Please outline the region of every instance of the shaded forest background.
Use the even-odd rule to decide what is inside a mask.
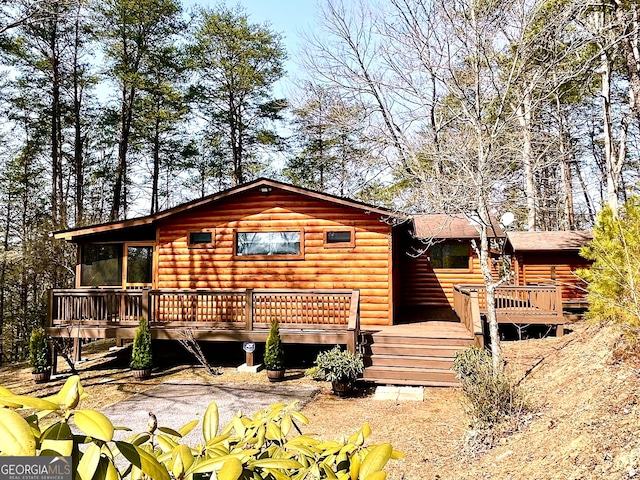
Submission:
[[[20,0],[0,3],[0,317],[2,362],[24,358],[30,329],[44,321],[46,290],[71,285],[76,252],[48,237],[50,231],[152,213],[263,176],[407,211],[465,213],[483,219],[509,211],[516,215],[515,229],[544,230],[589,228],[603,202],[616,211],[619,203],[637,190],[640,105],[640,63],[637,2],[617,0],[590,3],[568,0],[388,0],[376,3],[323,0],[315,13],[320,27],[302,38],[303,51],[285,52],[281,34],[251,20],[250,11],[218,5],[187,10],[175,0]],[[287,56],[295,56],[300,78],[288,79],[284,67]],[[287,98],[277,98],[273,86],[288,82]]]

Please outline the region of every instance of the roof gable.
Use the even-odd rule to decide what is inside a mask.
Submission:
[[[154,224],[156,222],[178,214],[209,205],[221,200],[230,198],[248,191],[257,190],[267,196],[275,189],[279,189],[317,199],[357,209],[387,217],[403,217],[390,210],[361,202],[292,185],[277,181],[264,178],[260,179],[221,191],[203,198],[194,200],[154,214],[125,220],[92,225],[54,232],[50,235],[57,239],[73,240],[78,237]]]

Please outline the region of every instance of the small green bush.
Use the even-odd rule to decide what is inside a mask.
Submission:
[[[316,381],[320,381],[324,380],[324,378],[320,373],[319,368],[318,366],[314,366],[309,368],[304,371],[304,375]]]
[[[337,345],[332,349],[318,354],[315,362],[318,368],[317,376],[327,381],[340,383],[353,384],[358,377],[364,372],[364,363],[361,355],[342,349]]]
[[[139,322],[139,326],[136,330],[132,350],[132,356],[130,366],[133,369],[146,369],[151,368],[153,364],[152,349],[152,338],[149,328],[149,324],[147,320],[142,317]]]
[[[464,396],[468,404],[473,422],[475,428],[483,429],[490,428],[524,411],[526,407],[524,396],[514,381],[503,372],[494,372],[492,365],[492,357],[488,351],[473,346],[461,352],[456,352],[453,369],[456,373],[456,377],[461,383]]]
[[[285,368],[284,363],[284,350],[282,346],[279,330],[279,324],[277,320],[273,320],[271,323],[270,331],[266,341],[264,357],[264,363],[267,370],[282,370]]]
[[[33,369],[33,373],[43,373],[51,369],[51,352],[49,340],[43,328],[41,327],[36,327],[32,332],[30,338],[30,345],[29,356],[30,364]]]

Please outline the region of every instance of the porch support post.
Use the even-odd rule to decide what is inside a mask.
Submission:
[[[247,288],[245,295],[245,313],[246,331],[253,331],[253,288]]]
[[[563,306],[562,287],[556,284],[556,309],[559,323],[556,328],[556,336],[559,337],[563,336],[564,332],[564,323]]]
[[[52,375],[56,375],[57,374],[58,362],[57,363],[58,350],[57,343],[52,341],[51,355],[52,355],[51,361],[52,371],[51,369]]]
[[[149,322],[153,321],[152,320],[149,315],[150,311],[149,306],[150,295],[149,294],[149,289],[146,288],[142,290],[141,307],[141,316]]]
[[[245,352],[246,366],[251,367],[255,366],[254,365],[254,352]]]
[[[53,325],[53,289],[49,289],[47,293],[47,315],[46,326],[48,327],[52,327]]]
[[[484,335],[483,331],[482,318],[480,313],[479,298],[478,290],[473,289],[469,291],[470,298],[471,316],[472,320],[475,340],[475,345],[480,348],[484,348]]]
[[[73,347],[73,362],[77,362],[81,360],[81,354],[82,340],[79,336],[74,338]]]

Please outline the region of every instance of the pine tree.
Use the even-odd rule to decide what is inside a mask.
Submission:
[[[221,134],[221,145],[232,167],[231,175],[234,184],[240,184],[250,179],[252,170],[261,167],[256,155],[259,147],[277,147],[282,142],[272,124],[281,119],[281,114],[286,105],[285,101],[272,96],[273,85],[284,75],[283,63],[286,57],[280,35],[273,32],[265,25],[250,24],[248,15],[240,8],[234,9],[220,7],[215,10],[201,10],[200,23],[195,33],[195,41],[191,50],[192,61],[198,74],[198,81],[193,91],[195,101],[208,123],[205,134],[216,139]]]

